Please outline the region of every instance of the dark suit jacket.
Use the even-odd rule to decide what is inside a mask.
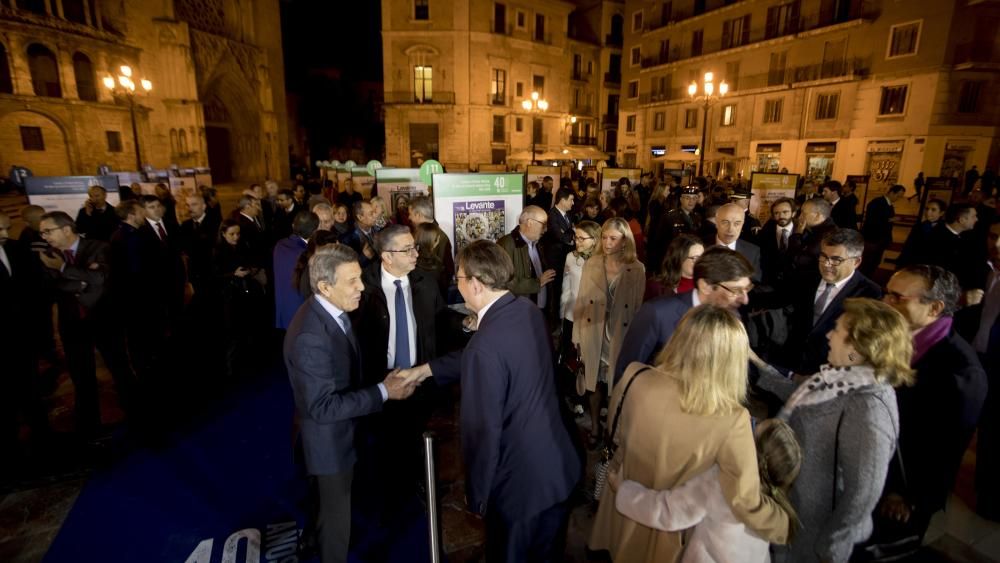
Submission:
[[[951,231],[943,220],[942,221],[932,229],[925,246],[925,251],[920,257],[922,263],[937,265],[954,273],[963,289],[970,289],[982,286],[981,271],[979,267],[983,261],[977,260],[977,249],[973,248],[971,240],[964,234],[958,235]]]
[[[815,284],[820,277],[818,267],[818,263],[822,239],[827,233],[836,228],[836,224],[828,217],[824,222],[805,229],[802,234],[791,234],[789,243],[790,281],[797,286],[811,286],[815,288]]]
[[[110,266],[110,245],[106,242],[81,238],[76,253],[75,265],[66,264],[62,271],[47,269],[48,275],[57,293],[60,319],[79,319],[82,313],[88,316],[98,313],[104,304],[111,273]],[[79,310],[82,305],[83,311]]]
[[[430,365],[436,381],[446,383],[461,379],[461,438],[466,471],[466,494],[470,510],[480,514],[496,510],[508,522],[527,518],[567,499],[581,475],[581,465],[560,415],[551,354],[551,340],[541,313],[532,302],[507,293],[494,303],[479,322],[479,327],[464,350],[432,361]]]
[[[111,236],[115,231],[120,221],[113,206],[107,204],[103,211],[95,211],[92,215],[88,215],[83,208],[80,209],[76,218],[77,229],[79,233],[83,234],[89,239],[109,241]]]
[[[186,278],[180,252],[181,242],[179,226],[172,229],[167,225],[167,241],[162,241],[147,220],[137,229],[141,240],[143,271],[142,276],[152,291],[145,294],[158,299],[171,310],[175,311],[182,303]]]
[[[180,236],[180,246],[182,253],[188,257],[188,278],[198,291],[212,280],[212,260],[213,250],[217,241],[220,222],[208,213],[196,229],[193,218],[186,220],[179,226]]]
[[[815,324],[813,322],[814,306],[818,284],[802,288],[795,302],[788,339],[786,343],[786,358],[793,360],[786,363],[795,367],[796,372],[802,374],[812,374],[819,371],[819,366],[826,363],[829,350],[829,345],[826,335],[834,328],[837,319],[843,311],[843,300],[852,297],[864,297],[880,299],[882,295],[881,287],[866,277],[859,271],[855,271],[852,277],[827,306]]]
[[[363,271],[362,278],[365,287],[360,305],[353,316],[365,365],[364,376],[366,382],[376,383],[385,378],[388,343],[395,336],[390,334],[389,306],[381,285],[382,268],[381,263],[374,263]],[[412,305],[416,326],[416,366],[425,363],[436,357],[437,317],[448,310],[434,278],[424,273],[415,270],[408,275],[412,297]]]
[[[21,325],[22,315],[29,310],[25,300],[25,295],[30,289],[30,281],[33,277],[33,268],[29,262],[33,257],[29,255],[27,250],[15,240],[10,239],[2,246],[10,264],[10,271],[0,262],[0,319],[4,319],[0,324],[0,341],[6,345],[10,344],[12,339],[19,342],[25,341],[20,337],[25,332]]]
[[[930,237],[932,232],[938,223],[932,223],[929,221],[923,221],[914,225],[906,239],[899,255],[896,260],[896,266],[899,268],[909,265],[923,263],[930,243]]]
[[[374,262],[377,257],[370,259],[364,255],[363,250],[365,242],[374,250],[375,247],[373,239],[374,233],[367,235],[361,232],[359,228],[355,227],[339,238],[341,243],[351,247],[358,255],[361,267],[365,268]]]
[[[736,251],[747,259],[754,268],[754,274],[751,278],[754,283],[759,283],[763,278],[763,274],[761,266],[760,248],[756,244],[740,239],[736,240]]]
[[[791,237],[794,233],[794,225],[790,229],[788,246],[783,252],[779,249],[777,237],[778,224],[772,219],[763,226],[757,237],[760,250],[760,257],[763,282],[779,288],[785,280],[791,265],[790,255]]]
[[[361,361],[359,352],[355,350],[335,319],[313,297],[302,304],[289,326],[284,341],[285,363],[291,384],[298,417],[307,472],[312,475],[331,475],[351,469],[357,459],[354,444],[355,419],[381,410],[383,406],[381,393],[377,386],[361,387]]]
[[[833,207],[831,213],[831,218],[838,227],[844,228],[857,229],[857,214],[852,201],[842,197],[837,202]]]
[[[241,213],[237,209],[232,216],[239,222],[240,228],[240,239],[253,257],[255,267],[262,267],[267,263],[270,256],[270,251],[265,230],[254,221]]]
[[[575,248],[575,231],[568,215],[564,217],[560,211],[554,207],[548,210],[548,224],[546,232],[542,237],[546,254],[546,262],[550,264],[561,265],[565,263],[566,256]],[[561,278],[562,274],[561,266],[557,271],[557,278]]]
[[[680,320],[687,311],[693,307],[693,294],[696,289],[682,294],[656,298],[643,304],[630,324],[617,359],[614,374],[614,381],[617,382],[629,364],[633,362],[652,364],[655,357],[669,339]]]
[[[869,203],[867,207],[862,233],[864,237],[865,241],[888,246],[892,241],[892,225],[891,220],[894,215],[894,208],[884,196],[880,196]]]
[[[277,208],[273,213],[270,223],[271,226],[270,231],[275,240],[281,240],[292,234],[292,224],[294,216],[303,208],[296,204],[293,208],[291,212],[287,212],[284,208]]]
[[[307,249],[307,242],[297,235],[291,235],[277,242],[273,251],[274,290],[275,296],[275,327],[281,329],[287,329],[289,324],[304,300],[304,296],[299,292],[299,288],[293,285],[294,270],[300,256]]]
[[[915,385],[911,387],[902,386],[896,389],[899,411],[900,436],[899,441],[906,474],[906,487],[903,481],[897,459],[892,460],[884,493],[898,493],[927,514],[943,508],[954,483],[962,458],[978,422],[987,391],[987,377],[974,350],[963,338],[953,331],[945,338],[929,349],[914,366],[917,372]]]

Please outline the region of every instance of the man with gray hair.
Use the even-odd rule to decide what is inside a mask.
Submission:
[[[321,202],[311,206],[311,211],[317,215],[319,222],[317,230],[334,231],[334,210],[331,204],[327,202]]]
[[[435,271],[439,266],[438,277],[438,282],[442,295],[446,295],[447,287],[451,284],[455,271],[452,246],[449,238],[434,219],[433,200],[428,196],[418,196],[409,201],[409,219],[414,230],[418,232],[423,224],[431,225],[423,229],[433,228],[435,236],[429,237],[414,236],[418,240],[422,239],[442,241],[441,243],[432,248],[425,245],[420,246],[420,255],[417,266],[426,271]],[[430,265],[434,267],[424,267]]]
[[[556,272],[545,263],[545,252],[542,250],[540,240],[547,227],[548,215],[540,206],[528,205],[520,214],[517,227],[510,233],[501,238],[497,243],[510,257],[513,263],[514,276],[509,289],[514,295],[527,297],[533,301],[544,311],[549,303],[550,288],[546,286],[555,279]]]
[[[316,534],[323,563],[347,561],[351,520],[351,488],[355,463],[354,434],[357,419],[382,410],[385,400],[405,398],[412,394],[415,384],[393,373],[376,385],[361,386],[361,356],[358,341],[347,314],[359,307],[363,286],[357,254],[346,245],[334,244],[318,250],[309,260],[310,284],[315,296],[303,303],[289,325],[284,341],[284,358],[292,388],[300,430],[300,442],[307,472],[314,480],[318,494],[317,513],[311,526],[307,526],[306,535]]]

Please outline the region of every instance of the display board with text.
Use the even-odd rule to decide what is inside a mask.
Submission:
[[[752,193],[749,206],[749,212],[763,224],[770,220],[770,207],[775,200],[783,197],[794,198],[799,174],[789,174],[753,172],[751,176],[750,187]]]
[[[560,171],[559,168],[551,166],[530,165],[526,167],[526,178],[525,185],[533,181],[538,183],[539,187],[541,187],[543,183],[543,179],[547,176],[553,178],[553,187],[558,188],[558,180]]]
[[[482,173],[450,174],[435,174],[433,178],[433,195],[436,220],[443,231],[449,236],[455,253],[471,242],[483,239],[495,241],[515,228],[523,206],[525,179],[524,174],[508,173],[500,174]]]
[[[627,178],[632,186],[636,186],[640,181],[642,171],[638,168],[613,168],[605,167],[601,172],[601,180],[600,184],[602,192],[612,192],[619,182],[622,177]]]
[[[102,176],[57,176],[53,177],[39,176],[33,176],[25,178],[25,186],[30,204],[43,207],[46,212],[62,211],[75,218],[78,212],[88,198],[88,191],[91,186],[98,185],[103,187],[107,192],[107,201],[109,205],[116,205],[119,201],[119,188],[118,177],[113,175]]]
[[[376,188],[377,194],[389,204],[389,213],[394,216],[401,207],[408,207],[410,200],[415,197],[429,194],[429,186],[421,180],[420,171],[416,168],[382,168],[375,170]]]

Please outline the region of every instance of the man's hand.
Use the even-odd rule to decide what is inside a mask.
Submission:
[[[553,281],[556,275],[556,271],[554,269],[550,269],[543,272],[540,278],[540,286],[544,286],[550,282]]]
[[[623,480],[622,475],[621,477],[620,466],[613,469],[609,468],[607,476],[607,483],[613,492],[617,492]]]
[[[398,370],[394,370],[384,379],[383,383],[387,391],[388,398],[394,400],[400,400],[408,398],[415,390],[416,384],[411,382]]]
[[[43,251],[39,251],[39,257],[45,267],[55,270],[61,270],[65,264],[65,262],[61,255],[57,253],[50,253]]]
[[[977,305],[981,303],[985,294],[983,289],[971,289],[964,292],[964,299],[966,306],[972,306]]]
[[[425,363],[421,365],[406,369],[399,370],[393,373],[405,379],[408,383],[412,383],[414,385],[418,385],[431,376],[432,372],[429,365]]]
[[[880,503],[879,508],[881,515],[892,520],[903,523],[907,523],[911,515],[912,509],[901,495],[890,493],[884,497]]]

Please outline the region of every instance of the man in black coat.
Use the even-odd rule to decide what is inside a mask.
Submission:
[[[275,201],[276,204],[271,225],[271,234],[275,240],[280,240],[291,235],[292,231],[292,223],[295,215],[301,208],[295,203],[293,190],[287,189],[283,189],[278,192]]]
[[[763,282],[779,291],[783,288],[786,277],[791,266],[790,255],[791,239],[796,227],[794,216],[795,204],[793,199],[785,197],[777,199],[771,204],[770,213],[771,217],[758,234],[757,238],[760,246],[761,266],[763,274]]]
[[[204,197],[200,195],[190,195],[186,200],[190,217],[180,225],[180,247],[183,255],[186,259],[188,278],[194,289],[194,300],[206,299],[209,295],[212,282],[213,250],[219,235],[220,221],[207,213],[207,207]]]
[[[795,287],[808,286],[814,286],[819,277],[819,258],[821,243],[824,236],[831,231],[837,228],[830,216],[832,209],[829,203],[821,198],[814,198],[805,201],[796,220],[795,229],[789,240],[790,281]]]
[[[354,216],[354,228],[346,233],[341,237],[340,242],[349,246],[358,254],[361,267],[366,269],[370,264],[378,262],[378,258],[375,247],[373,227],[376,219],[376,212],[373,205],[368,201],[355,201],[352,207],[352,212]]]
[[[140,200],[145,210],[145,220],[138,229],[142,242],[143,264],[143,276],[146,280],[149,311],[147,319],[150,324],[150,336],[158,340],[153,346],[163,346],[170,331],[176,331],[183,305],[186,280],[181,253],[181,239],[179,227],[168,227],[164,217],[165,209],[161,201],[155,196],[143,196]],[[154,337],[152,330],[163,331]]]
[[[566,257],[575,247],[575,231],[570,213],[574,205],[574,196],[571,190],[565,186],[557,190],[552,207],[548,211],[548,222],[546,231],[542,238],[542,247],[546,254],[545,261],[557,272],[552,286],[555,296],[554,301],[558,301],[562,285],[563,273]]]
[[[862,232],[864,237],[865,245],[862,273],[870,277],[876,272],[881,263],[884,252],[891,245],[893,238],[893,218],[895,214],[893,204],[905,194],[905,187],[897,184],[891,187],[884,196],[874,199],[867,205]]]
[[[263,267],[270,262],[272,249],[267,231],[262,221],[262,208],[260,200],[250,195],[244,194],[238,199],[237,208],[231,217],[238,221],[240,226],[240,242],[246,245],[254,261],[254,266]]]
[[[858,224],[856,211],[852,202],[845,198],[841,197],[841,193],[842,187],[840,182],[831,180],[823,186],[822,195],[823,199],[830,203],[832,208],[830,217],[837,226],[843,228],[857,229]]]
[[[906,533],[895,532],[901,537],[913,534],[922,537],[933,514],[944,507],[981,413],[987,391],[987,377],[973,349],[952,327],[952,315],[958,307],[960,288],[955,275],[937,266],[915,265],[902,268],[889,280],[884,301],[904,315],[914,335],[913,366],[916,370],[914,386],[901,386],[896,390],[899,412],[899,446],[902,462],[893,457],[879,509],[882,515],[899,523]],[[890,531],[876,529],[875,536]]]
[[[974,239],[969,237],[978,221],[977,209],[967,202],[950,206],[945,215],[945,220],[931,231],[924,252],[919,254],[918,263],[937,265],[954,273],[963,289],[967,291],[982,288],[982,282],[978,273],[980,269],[980,247]]]
[[[819,371],[819,366],[827,362],[829,347],[827,335],[834,327],[837,319],[843,311],[843,301],[850,297],[868,297],[878,299],[883,295],[878,285],[857,271],[862,261],[864,242],[861,235],[856,230],[836,228],[826,234],[821,242],[818,265],[820,281],[816,284],[801,287],[794,302],[788,338],[785,347],[784,360],[777,362],[792,366],[798,374],[812,374]]]
[[[88,188],[88,198],[78,213],[76,221],[80,234],[90,239],[108,241],[117,228],[119,220],[114,208],[107,203],[107,193],[104,187],[97,185]]]
[[[734,202],[720,206],[716,214],[716,235],[714,240],[703,240],[707,248],[716,245],[726,247],[739,253],[752,265],[754,272],[751,276],[753,283],[760,283],[762,276],[760,250],[756,244],[740,238],[746,215],[742,207]]]
[[[931,234],[944,217],[947,205],[942,199],[934,198],[927,201],[924,212],[924,220],[915,224],[911,230],[896,261],[897,269],[908,265],[920,263],[924,260],[924,256],[931,243]]]

